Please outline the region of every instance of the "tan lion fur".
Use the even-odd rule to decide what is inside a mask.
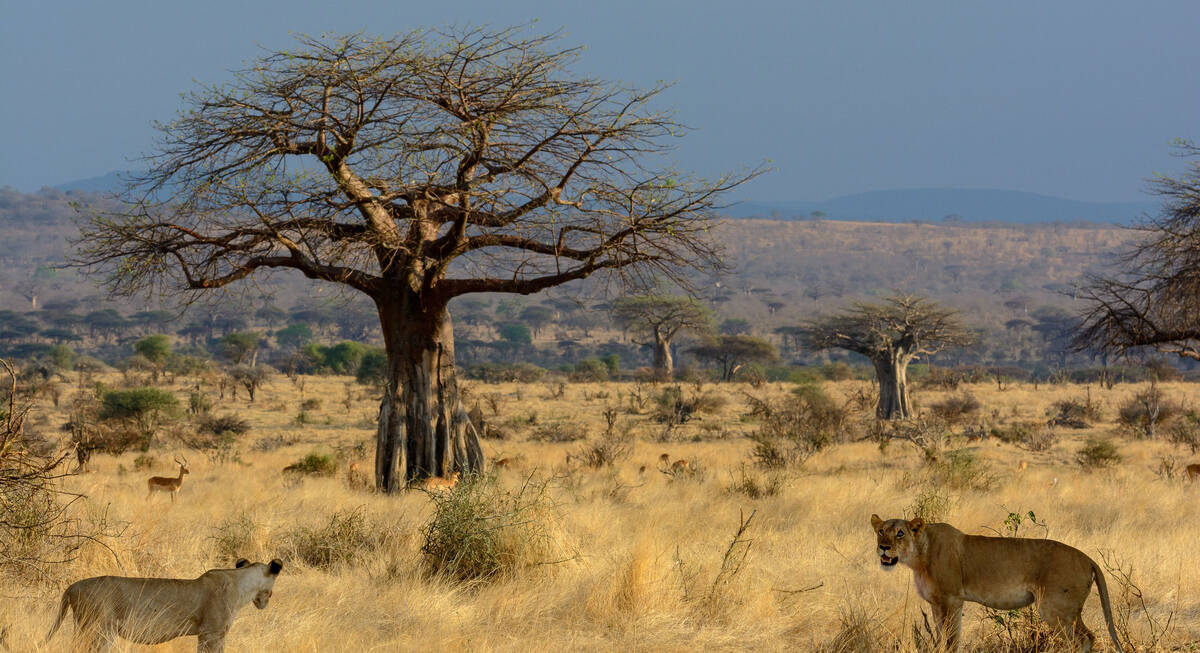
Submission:
[[[175,579],[104,576],[80,580],[69,586],[63,595],[58,616],[46,639],[47,644],[60,627],[68,609],[72,610],[76,626],[75,650],[106,650],[119,637],[143,644],[157,644],[184,636],[198,636],[198,653],[222,653],[227,632],[240,609],[251,601],[261,610],[267,606],[282,563],[275,559],[269,564],[239,560],[235,569],[212,569],[195,579]]]
[[[1039,615],[1053,630],[1076,643],[1082,641],[1083,653],[1091,652],[1095,637],[1081,619],[1082,609],[1095,580],[1109,632],[1118,651],[1122,651],[1115,630],[1104,573],[1092,559],[1077,549],[1053,540],[968,535],[945,523],[925,523],[920,518],[883,520],[872,514],[871,523],[876,533],[878,552],[885,569],[890,569],[899,562],[912,569],[918,594],[932,605],[935,620],[946,648],[955,653],[959,650],[963,601],[971,601],[999,610],[1015,610],[1036,603]]]

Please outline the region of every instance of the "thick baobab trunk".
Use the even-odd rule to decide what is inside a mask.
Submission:
[[[653,361],[653,366],[656,377],[662,380],[670,380],[673,375],[673,360],[670,348],[670,339],[656,333],[655,338]]]
[[[911,414],[907,392],[906,372],[909,361],[907,357],[891,355],[885,358],[873,360],[879,385],[879,397],[877,407],[877,418],[886,420],[909,418]]]
[[[455,471],[466,473],[481,471],[483,456],[476,433],[462,405],[457,387],[450,316],[445,306],[425,307],[413,296],[391,301],[377,300],[388,360],[388,376],[379,416],[376,456],[376,486],[382,491],[393,492],[404,487],[408,481],[433,476],[448,476]]]

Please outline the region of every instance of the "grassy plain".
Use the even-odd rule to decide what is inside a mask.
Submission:
[[[222,458],[180,448],[169,440],[156,446],[149,469],[135,469],[135,454],[96,457],[89,472],[65,479],[65,488],[88,495],[75,512],[90,523],[103,518],[125,530],[123,536],[83,547],[75,561],[0,580],[0,624],[8,624],[13,651],[65,651],[72,627],[41,647],[66,584],[99,574],[192,577],[243,555],[257,561],[281,556],[286,564],[267,610],[244,609],[231,631],[226,650],[260,652],[373,651],[918,651],[913,631],[923,608],[908,571],[881,572],[868,517],[912,515],[917,494],[934,492],[946,520],[969,533],[1005,532],[1008,515],[1034,513],[1045,528],[1024,521],[1018,534],[1061,540],[1131,572],[1145,606],[1110,577],[1115,603],[1139,647],[1150,644],[1152,622],[1165,631],[1155,650],[1194,650],[1200,638],[1200,487],[1161,473],[1164,456],[1181,466],[1199,459],[1177,445],[1117,437],[1122,463],[1102,471],[1084,471],[1074,458],[1086,435],[1114,433],[1117,408],[1145,385],[1118,385],[1112,389],[1064,385],[967,386],[990,426],[1045,421],[1053,401],[1089,397],[1100,406],[1101,421],[1084,430],[1056,429],[1057,442],[1042,453],[992,439],[951,443],[972,452],[992,481],[959,488],[937,487],[916,447],[894,440],[883,452],[875,442],[859,441],[829,447],[788,471],[765,471],[753,466],[746,395],[787,397],[791,385],[683,385],[684,394],[707,392],[725,399],[669,433],[650,417],[659,387],[626,384],[469,384],[467,401],[509,437],[483,441],[487,455],[514,461],[496,475],[507,489],[545,478],[553,505],[548,533],[561,556],[485,582],[468,583],[429,573],[422,552],[422,530],[434,510],[430,496],[414,490],[393,497],[374,494],[344,471],[354,459],[369,469],[376,404],[367,390],[338,377],[306,378],[301,385],[277,376],[250,405],[244,398],[218,403],[215,414],[234,413],[250,421],[251,430]],[[605,430],[604,409],[615,409],[617,427],[633,437],[631,453],[611,467],[594,469],[567,464],[567,454],[580,451],[585,441],[550,443],[529,440],[538,428],[563,422],[584,427],[593,441]],[[970,651],[1002,651],[1011,637],[980,605],[968,604],[963,622]],[[146,496],[146,477],[174,474],[171,456],[186,454],[192,467],[174,505],[166,495]],[[338,453],[341,468],[330,477],[286,477],[280,469],[313,452]],[[308,535],[330,525],[333,515],[350,534],[350,548],[322,562]],[[67,415],[46,402],[37,406],[29,427],[54,434]],[[1094,591],[1084,613],[1103,650],[1111,650]],[[672,476],[657,470],[662,453],[695,462],[697,474]],[[1200,406],[1200,385],[1163,384],[1167,397],[1191,406]],[[859,381],[824,385],[839,403],[871,387]],[[155,647],[132,646],[118,650],[193,651],[196,640],[187,638]],[[948,393],[922,389],[915,396],[918,406],[931,406]],[[754,517],[731,552],[736,531],[753,511]],[[300,403],[318,401],[299,426]]]

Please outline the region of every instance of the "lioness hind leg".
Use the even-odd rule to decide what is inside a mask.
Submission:
[[[1042,619],[1050,628],[1056,637],[1067,639],[1074,648],[1082,653],[1091,653],[1095,640],[1094,634],[1087,628],[1082,619],[1081,608],[1070,607],[1065,609],[1055,610],[1044,604],[1038,608]]]

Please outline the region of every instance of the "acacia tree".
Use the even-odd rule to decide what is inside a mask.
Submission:
[[[1072,343],[1074,350],[1123,355],[1141,348],[1151,348],[1182,357],[1200,360],[1200,200],[1200,146],[1190,141],[1178,141],[1179,155],[1191,159],[1185,172],[1177,176],[1159,176],[1151,181],[1151,188],[1163,201],[1157,216],[1149,217],[1133,228],[1143,234],[1120,257],[1112,274],[1089,276],[1078,295],[1086,305]]]
[[[271,53],[234,74],[231,84],[194,91],[177,119],[164,125],[146,172],[126,189],[127,210],[92,217],[82,230],[76,262],[103,272],[113,293],[210,291],[260,273],[286,269],[365,293],[376,305],[388,360],[387,383],[379,417],[375,472],[378,488],[392,492],[409,479],[482,469],[482,454],[457,390],[449,301],[467,293],[494,292],[528,294],[603,272],[625,284],[663,275],[683,283],[681,268],[719,265],[718,248],[707,236],[720,195],[757,174],[758,169],[701,181],[665,168],[664,155],[685,129],[650,105],[665,87],[634,89],[568,72],[579,50],[556,47],[557,35],[526,36],[520,28],[414,31],[393,38],[301,37],[296,50]]]
[[[721,335],[710,342],[688,349],[694,356],[718,366],[720,370],[720,381],[732,381],[739,370],[748,364],[773,361],[779,356],[776,348],[769,342],[757,337],[742,335]]]
[[[705,333],[712,330],[712,315],[710,310],[694,298],[683,296],[649,295],[621,297],[612,303],[611,313],[615,321],[624,329],[650,334],[654,344],[653,365],[655,375],[661,379],[669,379],[673,374],[673,360],[670,348],[672,339],[683,330]]]
[[[943,308],[931,300],[902,294],[896,294],[878,303],[856,303],[842,313],[815,319],[803,325],[801,340],[806,347],[818,350],[837,348],[858,353],[870,359],[874,366],[879,387],[877,418],[892,419],[911,417],[911,411],[907,391],[906,371],[910,362],[921,355],[930,356],[950,346],[966,345],[972,341],[971,335],[959,320],[955,311]]]

